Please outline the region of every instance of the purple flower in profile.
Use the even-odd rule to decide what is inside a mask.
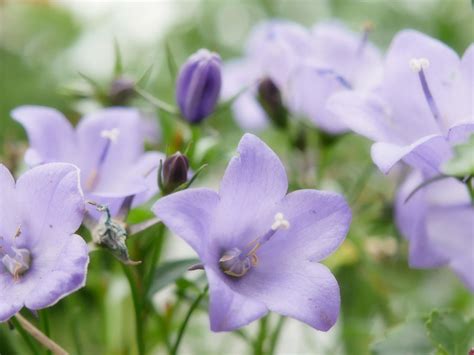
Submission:
[[[413,194],[412,193],[424,180],[421,172],[412,172],[398,190],[395,207],[396,222],[401,232],[409,241],[409,262],[411,267],[418,268],[431,268],[443,266],[449,266],[470,290],[474,293],[474,209],[466,185],[453,178],[443,179],[429,184]]]
[[[230,61],[224,65],[222,99],[227,100],[233,97],[244,89],[248,88],[235,101],[232,106],[233,113],[238,124],[245,130],[259,130],[266,127],[271,120],[257,100],[259,82],[266,80],[270,80],[280,92],[284,102],[288,96],[287,86],[290,75],[303,58],[310,56],[313,52],[312,42],[310,34],[303,26],[288,21],[272,20],[257,25],[249,36],[243,58]]]
[[[382,172],[387,173],[398,161],[402,160],[417,169],[404,183],[397,194],[396,209],[396,223],[403,236],[410,241],[410,266],[426,268],[448,265],[455,271],[470,289],[474,289],[472,274],[474,263],[473,245],[474,241],[474,211],[466,186],[452,178],[428,184],[415,192],[418,186],[435,176],[442,174],[441,165],[453,156],[452,146],[465,140],[474,130],[474,116],[472,103],[474,98],[473,79],[474,45],[469,46],[462,59],[453,51],[442,43],[416,31],[406,30],[396,35],[387,54],[383,81],[379,90],[369,93],[344,92],[336,94],[329,102],[330,109],[356,132],[376,141],[372,148],[372,158]]]
[[[80,226],[85,212],[83,196],[79,184],[79,170],[71,164],[53,163],[34,168],[28,171],[15,182],[12,176],[5,166],[0,164],[0,322],[6,321],[24,307],[34,311],[51,306],[66,296],[84,286],[89,258],[87,245],[80,236],[73,234]]]
[[[118,211],[124,199],[129,196],[135,196],[135,203],[142,202],[157,192],[156,173],[160,159],[164,159],[164,154],[157,152],[144,152],[144,144],[143,121],[137,110],[126,108],[110,108],[85,116],[74,129],[70,123],[60,112],[51,108],[36,106],[23,106],[16,109],[12,112],[13,118],[22,124],[27,132],[29,138],[30,146],[25,156],[26,163],[30,166],[51,162],[64,162],[71,163],[79,167],[81,176],[81,184],[86,198],[109,206],[113,215]],[[92,215],[99,216],[94,208],[90,208]]]
[[[319,262],[335,251],[345,238],[350,224],[351,212],[343,197],[333,193],[311,190],[300,190],[287,194],[288,182],[284,167],[273,151],[255,136],[246,133],[239,143],[238,155],[231,160],[224,175],[219,192],[203,188],[186,190],[161,198],[153,207],[153,211],[173,232],[181,237],[197,252],[205,268],[210,287],[210,322],[212,331],[229,331],[246,325],[272,311],[300,320],[319,330],[327,330],[333,326],[339,314],[340,300],[339,288],[336,280],[329,270]]]
[[[372,147],[372,158],[382,172],[387,173],[393,165],[402,160],[428,174],[439,172],[440,164],[451,156],[451,146],[455,143],[462,141],[474,130],[474,116],[473,112],[474,86],[473,72],[474,54],[474,45],[468,48],[462,59],[450,48],[438,41],[414,30],[403,30],[395,36],[386,56],[383,82],[378,90],[366,93],[347,91],[335,94],[328,103],[329,109],[352,130],[377,142]]]
[[[289,81],[289,104],[292,110],[300,115],[307,117],[321,129],[332,134],[341,133],[348,130],[346,124],[329,111],[326,106],[327,100],[337,92],[354,91],[364,91],[372,90],[380,84],[382,69],[382,58],[377,48],[369,42],[368,37],[371,30],[371,25],[367,23],[362,34],[358,34],[351,31],[342,24],[335,22],[317,24],[312,30],[312,37],[314,48],[314,54],[299,65],[294,71]]]
[[[206,49],[200,49],[188,59],[181,69],[177,80],[176,95],[176,99],[182,115],[185,119],[191,123],[199,123],[213,112],[220,95],[221,85],[221,60],[219,55]]]

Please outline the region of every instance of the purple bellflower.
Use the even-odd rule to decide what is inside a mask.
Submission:
[[[424,181],[421,172],[415,171],[410,174],[397,193],[395,208],[396,223],[400,231],[409,242],[409,262],[411,267],[418,268],[431,268],[445,266],[449,266],[469,289],[474,293],[474,210],[468,190],[463,183],[454,178],[443,179],[429,184],[413,193],[416,188]]]
[[[288,182],[284,167],[273,151],[255,136],[246,133],[239,143],[238,154],[230,161],[222,181],[219,192],[203,188],[184,190],[158,200],[152,209],[171,231],[181,237],[197,252],[205,269],[210,287],[210,322],[212,331],[230,331],[246,325],[272,311],[300,320],[319,330],[326,331],[334,325],[339,314],[340,302],[339,288],[336,280],[327,267],[318,263],[339,247],[347,234],[351,218],[351,212],[343,197],[334,193],[311,190],[300,190],[287,194]]]
[[[299,65],[293,73],[289,82],[289,91],[290,95],[289,102],[291,110],[303,116],[307,117],[321,129],[332,134],[341,133],[350,129],[340,120],[326,108],[327,101],[333,94],[343,91],[364,91],[372,90],[380,84],[382,69],[382,58],[377,48],[368,40],[369,34],[372,29],[370,24],[366,24],[362,34],[358,34],[351,31],[342,24],[336,22],[320,23],[312,28],[312,37],[314,48],[314,54]]]
[[[345,91],[333,95],[328,103],[328,108],[342,121],[354,131],[376,141],[371,150],[372,158],[381,171],[387,173],[400,159],[429,175],[439,171],[440,165],[452,155],[451,146],[466,139],[470,132],[474,132],[474,116],[473,112],[474,86],[473,68],[474,64],[474,44],[468,48],[462,59],[451,49],[437,40],[413,30],[404,30],[397,34],[393,40],[386,56],[383,81],[379,89],[372,92],[364,92]]]
[[[51,306],[66,296],[84,286],[89,259],[87,245],[80,236],[73,234],[80,226],[85,212],[84,201],[79,182],[79,171],[72,164],[52,163],[33,168],[20,177],[16,183],[7,168],[0,163],[0,322],[6,321],[24,307],[34,311]]]
[[[199,123],[213,112],[220,95],[221,87],[221,60],[219,55],[206,49],[200,49],[187,60],[180,70],[177,81],[176,94],[176,99],[182,115],[189,123]]]
[[[60,112],[51,108],[35,106],[23,106],[16,109],[12,112],[12,117],[23,125],[29,137],[30,147],[25,156],[26,163],[30,166],[51,162],[64,162],[71,163],[79,167],[81,174],[81,183],[86,198],[105,205],[109,206],[113,215],[117,213],[124,199],[130,196],[135,196],[134,203],[144,202],[157,192],[156,173],[160,159],[164,159],[164,154],[157,152],[144,152],[144,135],[142,127],[143,120],[136,109],[122,108],[110,108],[85,116],[74,129],[70,123]],[[94,208],[90,206],[89,211],[94,216],[100,216]]]
[[[380,90],[370,93],[345,92],[336,94],[329,102],[330,109],[356,132],[376,141],[372,148],[372,158],[382,172],[386,173],[401,159],[416,169],[403,184],[398,192],[395,209],[397,227],[410,244],[409,262],[412,267],[428,268],[446,265],[451,267],[469,289],[474,290],[474,281],[472,271],[474,267],[474,211],[466,186],[454,178],[429,183],[421,189],[417,189],[422,183],[442,173],[440,166],[453,155],[452,145],[465,141],[474,130],[473,100],[474,90],[473,86],[474,46],[468,48],[462,59],[453,51],[442,43],[416,31],[407,30],[400,32],[394,39],[386,56],[384,78]]]
[[[288,96],[288,82],[292,72],[304,57],[310,56],[313,51],[310,33],[302,26],[288,21],[272,20],[257,25],[251,33],[246,45],[244,58],[229,61],[224,65],[222,99],[227,101],[243,90],[233,104],[232,109],[235,118],[239,126],[245,130],[260,130],[266,127],[271,120],[258,101],[257,96],[260,81],[269,80],[279,89],[284,102]]]

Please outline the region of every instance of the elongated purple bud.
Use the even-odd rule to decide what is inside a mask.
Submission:
[[[191,56],[181,68],[177,79],[176,98],[179,108],[183,117],[190,123],[199,123],[213,112],[220,95],[221,85],[221,60],[219,55],[206,49],[201,49]]]

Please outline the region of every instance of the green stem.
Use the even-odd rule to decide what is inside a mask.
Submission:
[[[256,340],[255,339],[254,348],[254,355],[261,355],[265,354],[264,350],[264,346],[267,333],[268,317],[267,317],[260,319],[260,326],[259,333]]]
[[[286,318],[282,316],[280,316],[276,327],[270,339],[270,345],[268,353],[269,355],[273,355],[275,351],[282,328],[283,328],[284,322]]]
[[[125,275],[126,276],[130,286],[132,296],[132,300],[134,305],[135,319],[136,327],[135,325],[136,334],[136,338],[138,350],[139,355],[145,355],[145,344],[143,335],[142,305],[140,301],[140,297],[137,286],[135,284],[135,280],[131,271],[126,265],[121,264]]]
[[[21,336],[30,349],[32,354],[39,355],[39,353],[36,347],[28,333],[24,330],[16,318],[15,319],[14,317],[10,319],[10,322],[14,325],[15,329],[19,332]]]
[[[42,310],[40,314],[41,328],[44,334],[48,337],[50,337],[50,329],[48,316],[46,308],[45,310]],[[45,354],[50,355],[51,353],[51,351],[47,350]]]
[[[144,294],[146,298],[154,278],[156,265],[160,258],[163,247],[164,241],[164,233],[165,229],[162,223],[158,227],[158,232],[156,237],[157,239],[154,244],[152,254],[150,259],[150,264],[146,276],[144,280]]]
[[[209,287],[207,284],[204,289],[195,300],[192,304],[179,330],[177,338],[173,347],[171,351],[171,355],[176,355],[180,344],[183,337],[189,321],[193,313],[198,306],[202,299],[207,293]]]

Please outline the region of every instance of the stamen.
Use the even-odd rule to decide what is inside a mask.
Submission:
[[[222,271],[226,274],[235,277],[240,277],[246,274],[251,267],[257,266],[258,262],[258,258],[256,254],[260,247],[269,241],[276,232],[281,229],[288,229],[290,225],[289,221],[285,219],[283,213],[279,212],[274,217],[274,221],[269,231],[267,232],[261,237],[254,240],[247,245],[245,249],[233,248],[225,252],[219,260],[219,265]]]
[[[104,137],[107,141],[100,155],[98,163],[96,167],[90,174],[86,182],[86,186],[87,190],[91,190],[97,185],[99,177],[99,173],[100,169],[105,161],[109,151],[111,143],[116,143],[118,139],[120,132],[119,128],[113,128],[109,130],[102,130],[100,134],[103,139]]]
[[[373,31],[374,27],[373,23],[370,21],[366,21],[363,25],[363,31],[361,40],[357,48],[356,53],[357,56],[360,56],[365,48],[368,42],[368,38],[370,33]]]
[[[424,70],[425,69],[429,68],[430,64],[429,60],[425,58],[414,58],[409,61],[409,65],[412,70],[418,74],[421,86],[426,100],[432,114],[435,120],[439,121],[441,118],[440,112],[437,106],[433,96],[427,82]]]

